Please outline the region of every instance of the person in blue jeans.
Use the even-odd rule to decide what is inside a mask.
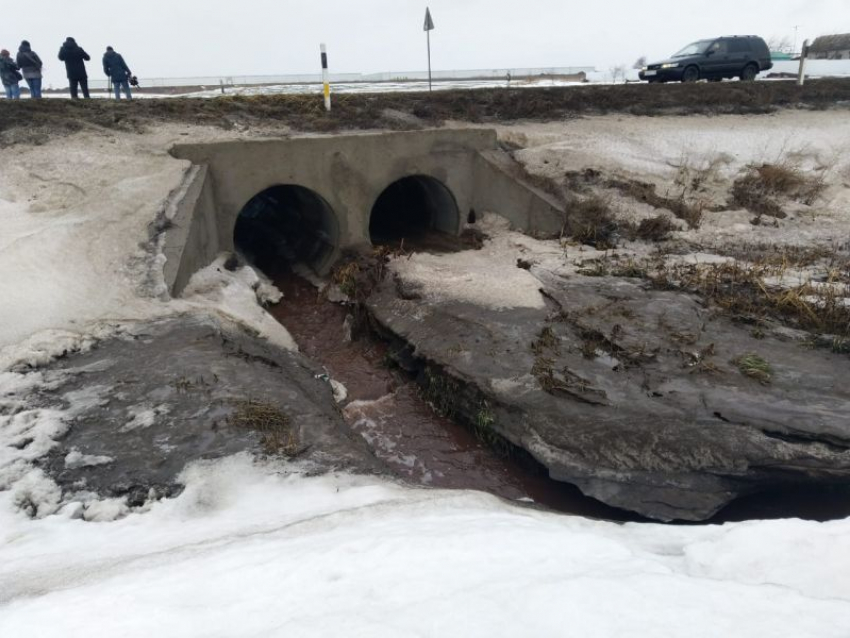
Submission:
[[[39,56],[32,50],[29,42],[25,40],[20,45],[16,60],[24,79],[27,83],[30,89],[30,94],[32,99],[38,99],[42,98],[42,73],[43,63]]]
[[[128,100],[132,99],[129,80],[132,74],[122,55],[118,53],[109,45],[103,58],[103,66],[104,72],[112,81],[116,100],[121,100],[121,91],[123,90]]]
[[[4,86],[7,99],[20,99],[20,92],[19,83],[22,78],[18,66],[11,56],[9,50],[3,49],[0,53],[0,80]]]

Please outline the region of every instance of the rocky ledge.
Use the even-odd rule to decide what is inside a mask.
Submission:
[[[246,452],[261,456],[282,456],[297,460],[309,471],[340,469],[370,473],[381,469],[362,439],[347,428],[336,405],[326,375],[297,352],[272,347],[243,330],[225,327],[212,318],[187,316],[131,328],[121,336],[100,342],[88,352],[70,355],[53,364],[46,373],[54,381],[28,398],[31,404],[59,411],[66,426],[47,455],[35,461],[61,488],[67,501],[79,493],[126,500],[127,507],[139,507],[151,499],[174,495],[182,490],[180,474],[190,462]]]
[[[560,274],[531,265],[530,272],[538,281],[547,307],[495,309],[461,301],[423,298],[415,283],[396,273],[379,284],[365,304],[378,327],[409,347],[397,348],[396,359],[418,373],[434,404],[473,425],[486,438],[504,440],[532,454],[556,480],[572,483],[597,500],[659,520],[703,521],[738,497],[778,487],[846,483],[850,478],[850,362],[847,355],[812,349],[782,329],[762,331],[735,321],[690,294],[655,289],[638,279]]]

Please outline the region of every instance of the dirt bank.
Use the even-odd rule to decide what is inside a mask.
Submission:
[[[157,99],[118,103],[107,101],[73,102],[69,100],[46,100],[36,104],[26,101],[0,103],[0,143],[43,142],[50,135],[73,132],[92,127],[134,131],[163,122],[189,123],[234,128],[282,124],[301,131],[326,131],[373,128],[412,129],[449,120],[468,122],[500,122],[520,120],[550,121],[586,114],[623,113],[649,116],[671,114],[765,113],[784,108],[822,109],[850,102],[850,80],[814,80],[801,88],[790,82],[731,83],[656,86],[638,85],[594,86],[531,89],[499,89],[412,93],[345,95],[335,96],[333,113],[325,114],[320,97],[299,95],[282,96],[227,97],[212,99]]]

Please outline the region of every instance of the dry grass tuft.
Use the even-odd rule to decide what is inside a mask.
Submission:
[[[353,261],[348,262],[335,268],[332,274],[332,280],[340,289],[344,294],[351,298],[355,298],[357,291],[357,282],[361,270],[359,262]]]
[[[266,453],[292,457],[298,454],[298,444],[296,435],[291,426],[289,417],[276,406],[270,403],[253,400],[244,400],[236,403],[236,409],[228,419],[228,424],[233,427],[258,432],[261,436],[261,442]]]
[[[664,241],[669,238],[670,233],[678,229],[666,215],[659,215],[654,217],[642,220],[637,226],[634,232],[634,237],[643,241],[658,242]]]
[[[567,232],[577,242],[593,246],[600,250],[607,250],[615,247],[615,241],[618,229],[618,224],[607,199],[596,195],[584,198],[575,198],[567,203]]]
[[[813,204],[822,194],[826,187],[824,170],[809,175],[800,168],[789,163],[765,164],[759,166],[751,166],[746,173],[735,181],[732,186],[730,205],[746,209],[760,216],[768,216],[780,219],[787,217],[782,204],[786,201],[797,201],[807,205]]]
[[[765,385],[770,383],[773,375],[773,371],[769,363],[756,353],[749,353],[736,358],[733,362],[744,375],[754,379]]]
[[[654,184],[636,180],[616,179],[608,179],[605,184],[609,188],[615,189],[627,196],[658,209],[665,209],[670,211],[678,218],[683,220],[693,229],[700,228],[705,204],[701,199],[690,197],[689,186],[682,187],[682,192],[676,197],[663,196],[658,193]]]
[[[682,289],[698,294],[719,307],[732,317],[757,325],[767,319],[778,320],[795,328],[818,334],[850,338],[850,308],[845,301],[850,295],[850,284],[839,269],[831,270],[826,282],[807,281],[799,285],[783,288],[769,285],[765,281],[772,277],[782,277],[786,266],[757,262],[749,264],[732,262],[721,264],[681,264],[673,266],[657,265],[651,267],[649,278],[655,286],[664,289]]]

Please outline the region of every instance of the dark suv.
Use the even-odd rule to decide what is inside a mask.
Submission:
[[[728,36],[714,39],[703,40],[692,43],[668,59],[650,64],[642,69],[639,74],[640,79],[652,83],[673,81],[692,82],[702,79],[713,81],[737,77],[745,81],[753,81],[759,72],[769,70],[773,66],[768,46],[762,38],[755,36]]]

